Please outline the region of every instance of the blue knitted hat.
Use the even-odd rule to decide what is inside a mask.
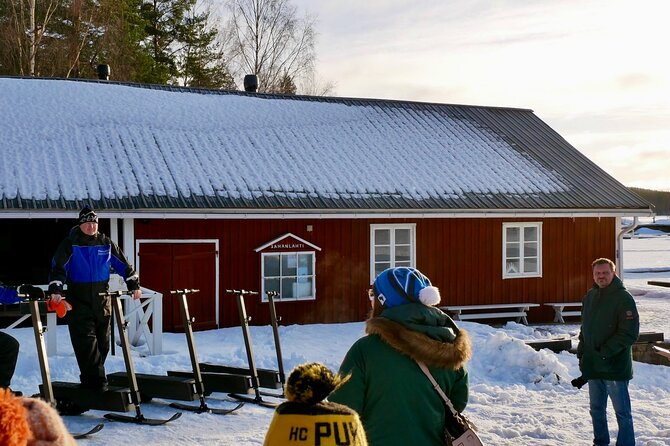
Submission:
[[[418,270],[414,268],[402,267],[386,269],[376,277],[373,286],[375,295],[378,300],[385,308],[389,308],[410,303],[421,303],[428,306],[433,306],[439,303],[441,299],[438,288],[432,286],[430,280]]]

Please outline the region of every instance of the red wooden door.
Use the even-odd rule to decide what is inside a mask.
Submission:
[[[163,294],[163,330],[167,332],[182,332],[184,327],[178,300],[170,294],[170,290],[183,289],[199,289],[200,292],[188,296],[188,304],[191,317],[196,319],[192,326],[195,331],[217,328],[216,317],[216,252],[214,243],[152,243],[145,242],[140,244],[139,256],[140,260],[140,279],[143,286],[157,291]]]

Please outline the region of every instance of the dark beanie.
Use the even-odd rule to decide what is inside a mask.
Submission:
[[[81,224],[89,222],[93,222],[97,223],[98,221],[98,217],[94,210],[91,207],[87,205],[83,207],[79,213],[79,224]]]

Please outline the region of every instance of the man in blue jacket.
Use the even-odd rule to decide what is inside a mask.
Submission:
[[[124,278],[129,291],[133,292],[133,299],[139,299],[141,295],[138,276],[118,246],[105,235],[98,231],[98,216],[92,208],[87,206],[80,210],[78,224],[61,243],[53,256],[49,287],[49,293],[54,304],[58,304],[62,299],[63,285],[67,283],[67,299],[73,307],[69,313],[68,326],[73,348],[80,371],[80,380],[83,387],[104,391],[107,383],[104,365],[109,349],[111,334],[111,302],[109,296],[99,296],[108,291],[108,283],[112,270]]]
[[[582,322],[577,353],[580,369],[584,379],[588,380],[590,408],[594,434],[594,446],[604,446],[610,443],[606,412],[608,396],[611,401],[615,412],[618,425],[617,446],[634,446],[635,442],[631,405],[628,389],[629,381],[633,378],[632,355],[632,346],[639,336],[639,317],[634,300],[621,281],[615,274],[615,265],[610,259],[598,258],[592,264],[594,285],[583,299],[582,312]]]

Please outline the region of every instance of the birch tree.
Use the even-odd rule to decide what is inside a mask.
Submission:
[[[287,0],[228,0],[227,7],[229,18],[224,31],[228,59],[231,65],[231,70],[236,79],[241,79],[246,74],[254,74],[258,76],[259,92],[281,92],[286,86],[286,80],[289,79],[296,84],[313,73],[315,58],[314,44],[315,40],[314,19],[307,16],[299,19],[296,7]]]
[[[0,72],[31,76],[39,75],[39,68],[38,61],[40,49],[43,45],[43,41],[54,15],[61,4],[61,0],[3,0],[3,4],[0,10],[0,54]]]

